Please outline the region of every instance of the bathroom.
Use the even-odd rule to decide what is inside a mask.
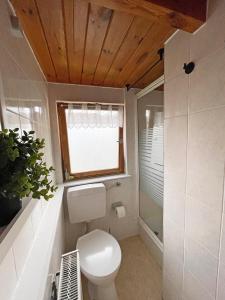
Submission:
[[[57,299],[112,300],[225,300],[225,199],[224,195],[225,165],[225,48],[225,0],[177,1],[146,0],[140,1],[94,0],[0,0],[0,142],[3,135],[1,130],[18,128],[18,138],[25,132],[34,132],[34,138],[45,138],[44,159],[48,167],[53,166],[50,185],[57,188],[49,200],[35,198],[35,194],[22,197],[22,206],[7,224],[0,226],[0,300],[53,300]],[[4,160],[0,144],[0,222],[2,215],[2,187],[5,175],[3,171]],[[76,270],[65,279],[64,263],[68,257],[76,261]],[[62,281],[71,279],[67,284],[67,294],[63,294]],[[74,140],[80,138],[84,149],[74,146]],[[72,172],[72,160],[78,168]],[[76,288],[76,295],[68,294]]]

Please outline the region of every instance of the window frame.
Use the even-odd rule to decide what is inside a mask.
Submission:
[[[123,143],[124,132],[123,127],[119,127],[119,158],[118,160],[119,166],[118,168],[99,170],[85,172],[75,173],[71,173],[70,161],[69,148],[68,135],[65,111],[71,103],[61,102],[57,102],[58,123],[60,140],[61,152],[62,163],[63,177],[64,181],[75,180],[104,176],[111,175],[123,174],[125,169],[124,150],[124,141]],[[82,104],[78,103],[74,102],[74,104]]]

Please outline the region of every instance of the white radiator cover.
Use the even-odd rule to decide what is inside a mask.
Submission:
[[[81,278],[80,273],[80,263],[79,252],[80,251],[76,250],[63,255],[62,255],[60,271],[60,275],[58,293],[58,300],[81,300],[82,298]]]

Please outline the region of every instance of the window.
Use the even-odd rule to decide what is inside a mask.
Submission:
[[[82,104],[76,103],[71,104],[65,103],[58,103],[58,111],[60,136],[64,174],[64,179],[78,179],[99,176],[109,175],[123,173],[124,169],[123,129],[123,106],[119,105]]]

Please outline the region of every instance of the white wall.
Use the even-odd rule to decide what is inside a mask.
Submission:
[[[192,300],[225,300],[225,235],[224,192],[225,138],[225,55],[224,47],[225,27],[225,0],[212,1],[209,4],[209,15],[207,23],[193,35],[179,31],[169,41],[165,47],[165,193],[164,216],[164,300],[175,300],[179,299]],[[189,76],[184,73],[183,64],[193,60],[196,64],[195,70]]]
[[[91,222],[89,229],[100,228],[111,232],[118,239],[124,238],[138,233],[137,219],[138,215],[138,208],[136,176],[137,165],[136,158],[136,97],[132,91],[128,93],[122,89],[75,85],[61,84],[49,84],[49,102],[51,122],[51,126],[53,139],[54,155],[58,183],[62,181],[61,154],[57,118],[56,105],[56,101],[70,101],[116,103],[125,103],[126,146],[127,173],[132,176],[117,180],[105,181],[99,178],[99,180],[104,182],[108,189],[107,194],[107,213],[105,218]],[[65,211],[66,230],[67,250],[69,251],[75,249],[77,237],[84,233],[84,224],[70,224],[68,217],[68,212],[65,197],[64,201]],[[121,219],[116,218],[114,211],[111,210],[111,203],[121,201],[126,207],[127,213],[126,217]],[[113,185],[115,185],[116,181],[120,181],[121,185],[110,188]]]
[[[32,200],[18,217],[16,221],[10,228],[7,234],[0,243],[0,300],[8,300],[13,298],[25,300],[36,299],[41,300],[44,294],[47,277],[49,272],[54,272],[59,268],[57,259],[62,251],[64,243],[62,230],[60,226],[63,224],[62,217],[62,212],[60,215],[61,203],[60,197],[52,201],[50,205],[45,201]],[[7,4],[7,0],[1,0],[0,6],[0,98],[3,111],[4,123],[6,128],[34,129],[38,137],[44,137],[46,141],[45,158],[48,164],[52,165],[52,158],[48,110],[47,85],[40,69],[28,44],[23,36],[17,37],[12,33]],[[53,244],[60,251],[52,254]],[[57,237],[55,240],[56,229],[57,231]],[[58,219],[62,221],[57,224]]]

